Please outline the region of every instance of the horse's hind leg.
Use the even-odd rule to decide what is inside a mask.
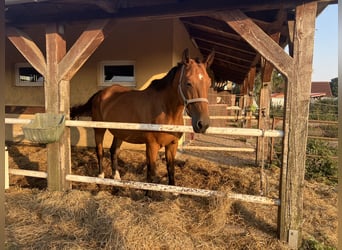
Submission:
[[[94,129],[95,135],[96,151],[98,162],[99,172],[98,177],[103,178],[105,177],[103,169],[103,157],[104,153],[103,144],[104,132],[105,134],[106,129],[100,128],[96,128]]]
[[[171,185],[175,185],[174,174],[174,170],[175,158],[178,146],[178,141],[173,141],[172,143],[166,146],[165,147],[165,155],[167,164],[168,178],[168,184]]]
[[[120,175],[120,174],[117,168],[118,166],[118,156],[120,149],[121,143],[122,145],[122,140],[121,140],[114,136],[110,150],[111,156],[111,163],[113,179],[121,180]]]

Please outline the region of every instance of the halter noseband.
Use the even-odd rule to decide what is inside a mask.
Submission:
[[[179,92],[184,103],[185,108],[187,112],[187,105],[193,103],[200,102],[204,102],[209,103],[208,99],[206,98],[200,98],[186,99],[186,98],[183,92],[181,87],[183,75],[184,75],[184,65],[182,65],[181,74],[179,80],[179,84],[178,86]]]

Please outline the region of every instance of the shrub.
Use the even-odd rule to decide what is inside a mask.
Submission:
[[[331,99],[326,99],[318,100],[311,103],[310,106],[310,110],[309,119],[318,120],[325,120],[336,121],[338,117],[338,103],[337,99]]]
[[[312,140],[308,139],[306,154],[310,156],[306,158],[306,169],[305,178],[309,180],[314,179],[318,181],[323,181],[332,184],[337,184],[337,169],[338,171],[337,163],[332,158],[332,156],[336,155],[336,148],[331,147],[328,143],[318,140]]]

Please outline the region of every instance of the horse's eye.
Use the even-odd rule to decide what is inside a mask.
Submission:
[[[192,84],[188,82],[186,85],[186,86],[190,88],[191,86],[192,88]]]

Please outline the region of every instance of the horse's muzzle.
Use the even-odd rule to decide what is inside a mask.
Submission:
[[[196,133],[205,133],[207,129],[209,126],[209,118],[205,119],[202,120],[200,119],[196,121],[192,120],[192,124],[193,128]]]

